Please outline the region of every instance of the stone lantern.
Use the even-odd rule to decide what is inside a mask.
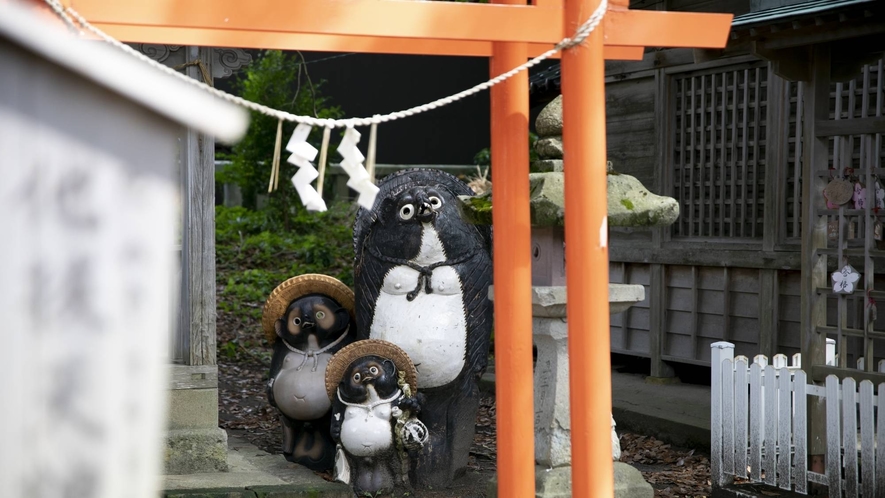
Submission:
[[[534,147],[540,158],[530,165],[530,206],[532,229],[532,277],[533,341],[537,351],[537,363],[534,371],[535,445],[537,496],[547,498],[571,496],[570,471],[571,461],[565,266],[563,145],[562,140],[562,96],[549,103],[537,118],[536,127],[539,137]],[[671,225],[679,215],[679,206],[675,199],[650,193],[635,177],[616,172],[609,163],[607,170],[608,225],[616,227],[650,227]],[[638,471],[628,465],[615,462],[615,496],[624,496],[628,492],[633,496],[652,496],[652,489],[642,478]],[[645,290],[642,285],[616,284],[609,283],[610,313],[619,313],[645,298]],[[475,223],[492,224],[492,201],[490,193],[482,196],[461,198],[462,215]],[[619,459],[620,449],[612,418],[613,460]]]

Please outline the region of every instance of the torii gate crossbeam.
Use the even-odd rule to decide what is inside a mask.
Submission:
[[[534,0],[534,6],[519,0],[493,0],[492,4],[382,0],[132,0],[62,0],[101,29],[122,41],[215,46],[417,54],[489,56],[492,76],[511,69],[574,32],[598,6],[601,0]],[[610,383],[604,72],[604,58],[641,59],[643,46],[722,48],[726,43],[732,15],[628,10],[629,0],[611,0],[605,20],[581,46],[566,50],[562,58],[567,261],[573,497],[586,498],[613,496],[610,427],[611,396]],[[528,170],[528,75],[523,72],[491,90],[495,236],[494,263],[498,439],[498,495],[507,498],[527,498],[535,496],[534,475],[530,274],[530,236]]]

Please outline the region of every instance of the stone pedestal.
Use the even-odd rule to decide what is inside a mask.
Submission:
[[[218,426],[218,402],[217,373],[216,366],[186,366],[176,365],[171,367],[171,389],[169,393],[169,415],[164,464],[166,474],[185,474],[227,471],[227,433]]]
[[[571,497],[570,404],[569,393],[567,331],[566,308],[566,288],[562,286],[536,286],[532,288],[533,340],[537,350],[537,361],[534,373],[535,442],[536,474],[536,498],[562,498]],[[615,494],[616,498],[653,498],[653,490],[634,467],[615,461],[614,466]],[[645,298],[644,286],[640,285],[609,284],[610,310],[612,314],[621,312]],[[613,460],[617,460],[620,450],[612,419]],[[497,485],[493,480],[488,488],[488,496],[496,496]],[[490,287],[489,298],[494,300],[494,288]]]
[[[536,498],[571,498],[571,466],[552,468],[537,466],[535,479],[536,485]],[[614,498],[654,498],[654,490],[643,478],[640,472],[635,468],[625,463],[614,462]],[[497,497],[497,482],[495,478],[489,482],[485,495],[490,498]]]
[[[570,445],[570,433],[567,323],[566,318],[566,287],[532,287],[533,318],[533,341],[537,351],[537,361],[534,374],[535,438],[536,461],[540,466],[551,468],[569,465],[571,460]],[[631,305],[644,299],[644,287],[640,285],[609,284],[610,309],[612,313],[620,312]],[[613,420],[613,456],[619,456],[620,450],[614,430]]]
[[[536,496],[546,498],[571,497],[570,409],[568,369],[568,354],[565,287],[532,287],[533,318],[533,340],[537,350],[537,362],[534,374],[535,438],[535,456],[539,469],[536,476]],[[615,462],[615,497],[653,497],[653,490],[642,478],[640,473],[628,465]],[[610,313],[617,313],[644,299],[644,287],[640,285],[609,284]],[[620,448],[612,419],[613,460],[620,457]]]

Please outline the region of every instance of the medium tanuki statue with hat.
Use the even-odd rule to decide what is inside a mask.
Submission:
[[[267,388],[269,403],[280,411],[283,430],[283,453],[287,460],[320,471],[331,469],[334,462],[335,445],[329,436],[331,400],[325,386],[326,367],[333,354],[353,341],[353,326],[354,298],[351,290],[339,280],[324,275],[307,274],[288,279],[273,291],[265,304],[262,320],[263,329],[274,350]]]
[[[416,418],[423,398],[417,394],[417,371],[406,353],[394,344],[380,340],[362,340],[345,347],[330,360],[326,373],[326,387],[333,404],[331,434],[339,444],[335,465],[335,478],[352,485],[358,495],[390,492],[397,488],[410,488],[409,473],[412,454],[422,448],[428,437],[427,428]]]

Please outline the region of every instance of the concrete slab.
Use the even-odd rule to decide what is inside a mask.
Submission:
[[[352,491],[345,484],[328,482],[306,468],[286,461],[281,455],[271,455],[261,450],[239,436],[228,436],[228,472],[219,472],[164,476],[164,496],[195,498],[204,496],[245,497],[260,496],[277,497],[302,496],[347,497],[352,496]]]
[[[653,436],[665,442],[684,447],[693,447],[709,451],[710,443],[710,387],[690,384],[678,384],[662,385],[658,383],[647,383],[644,375],[620,373],[612,371],[612,394],[613,414],[619,431],[626,431]]]

